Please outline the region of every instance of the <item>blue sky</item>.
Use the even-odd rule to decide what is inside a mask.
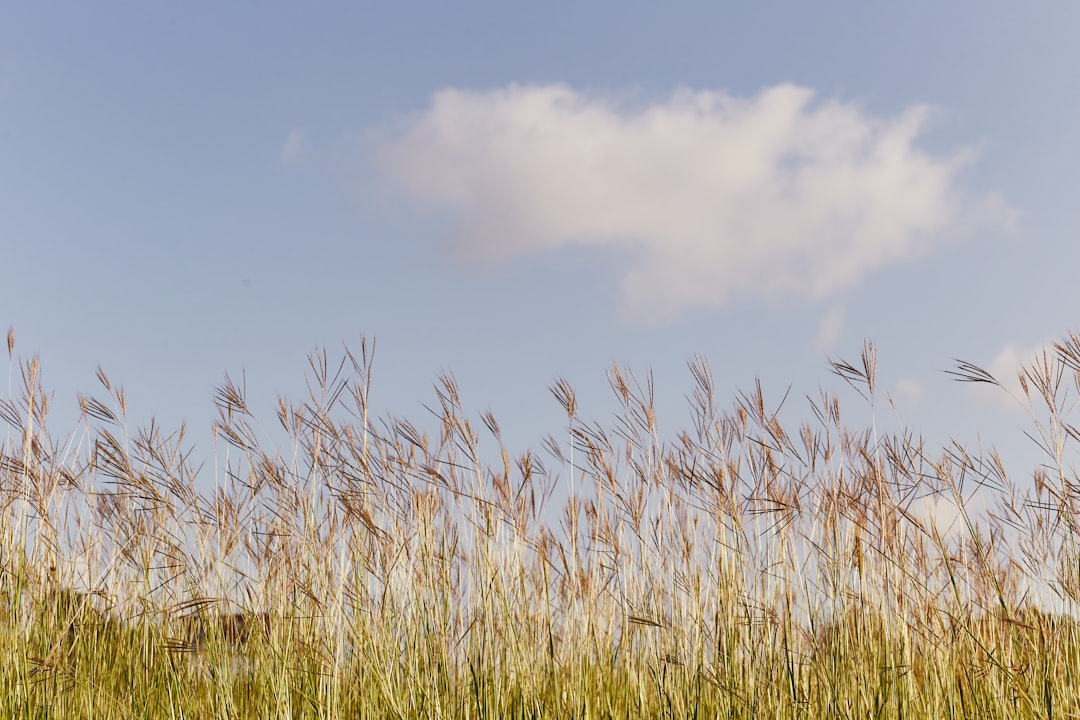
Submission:
[[[655,376],[662,432],[687,427],[688,359],[708,358],[724,403],[759,377],[776,400],[790,385],[794,404],[820,386],[843,387],[828,371],[826,356],[856,358],[866,337],[878,343],[880,382],[910,427],[937,440],[980,438],[1024,457],[1023,415],[944,376],[955,356],[999,370],[1077,324],[1080,208],[1080,96],[1075,91],[1080,6],[1005,3],[707,3],[664,5],[621,2],[585,4],[255,4],[41,3],[7,8],[0,32],[0,324],[14,328],[18,355],[41,354],[45,385],[56,389],[54,432],[73,429],[77,393],[95,393],[98,365],[125,388],[133,418],[188,425],[199,456],[212,453],[213,388],[225,374],[246,375],[249,397],[271,431],[276,395],[303,396],[307,352],[324,344],[333,356],[363,335],[376,340],[375,409],[422,422],[440,370],[456,373],[469,411],[494,410],[515,452],[564,432],[565,417],[547,387],[563,376],[577,388],[583,417],[607,421],[612,410],[604,373],[612,362]]]

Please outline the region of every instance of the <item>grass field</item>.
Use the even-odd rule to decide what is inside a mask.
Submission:
[[[568,420],[535,454],[509,457],[494,416],[466,417],[452,376],[436,385],[438,428],[430,438],[404,419],[368,417],[371,359],[366,344],[337,364],[321,352],[311,356],[311,398],[280,401],[276,421],[293,443],[286,453],[258,439],[272,418],[253,418],[241,388],[227,379],[217,391],[219,456],[214,494],[195,491],[201,458],[190,458],[183,433],[126,426],[124,392],[101,372],[99,395],[81,397],[85,428],[55,436],[47,427],[49,403],[36,359],[18,361],[9,335],[13,390],[0,406],[8,431],[0,465],[0,718],[624,718],[650,717],[745,718],[1080,718],[1080,626],[1072,617],[1080,586],[1077,479],[1069,463],[1071,445],[1080,435],[1067,419],[1080,376],[1080,339],[1071,335],[1024,372],[1020,403],[1031,409],[1031,435],[1045,447],[1046,465],[1023,479],[1009,477],[1000,458],[951,446],[931,450],[914,434],[845,426],[838,397],[827,390],[808,402],[809,424],[787,427],[757,387],[724,406],[706,363],[692,361],[691,427],[667,440],[657,437],[651,383],[615,366],[607,377],[623,412],[606,427],[580,417],[573,389],[561,381],[551,387]],[[875,350],[869,343],[858,361],[833,363],[838,384],[855,387],[877,415],[891,412],[874,383]],[[982,369],[961,363],[957,379],[999,384]],[[950,528],[936,522],[944,506],[956,520]]]

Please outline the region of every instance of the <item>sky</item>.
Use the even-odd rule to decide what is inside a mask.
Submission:
[[[959,357],[1010,377],[1031,352],[1077,328],[1080,204],[1080,94],[1076,90],[1080,5],[995,2],[572,3],[30,3],[6,7],[0,40],[0,324],[14,329],[17,358],[40,355],[44,384],[55,391],[52,430],[63,435],[76,427],[79,393],[99,395],[98,366],[125,392],[132,418],[174,428],[186,422],[195,457],[213,456],[214,388],[228,375],[245,381],[249,400],[272,435],[277,395],[302,400],[309,352],[375,341],[373,409],[423,424],[439,373],[453,371],[472,417],[493,410],[514,453],[566,432],[566,416],[548,388],[562,377],[576,387],[581,417],[610,425],[613,404],[604,372],[614,363],[654,377],[661,434],[689,429],[690,359],[710,362],[722,407],[761,378],[769,400],[787,395],[797,418],[821,386],[841,391],[856,427],[869,413],[829,370],[829,358],[857,359],[866,338],[878,346],[879,391],[894,398],[874,411],[941,444],[951,439],[999,446],[1022,476],[1030,466],[1026,416],[999,393],[978,392],[945,374]]]

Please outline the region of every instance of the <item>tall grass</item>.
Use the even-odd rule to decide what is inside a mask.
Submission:
[[[130,430],[123,390],[100,372],[101,394],[81,397],[82,426],[60,440],[47,429],[50,404],[37,358],[18,362],[8,339],[17,388],[0,403],[0,417],[10,427],[0,462],[0,716],[77,718],[618,717],[1068,717],[1080,714],[1080,626],[1072,618],[1080,587],[1077,480],[1067,449],[1080,435],[1066,414],[1080,387],[1080,338],[1072,334],[1022,373],[1018,401],[1032,411],[1032,437],[1043,444],[1048,463],[1015,483],[996,453],[976,454],[956,444],[932,452],[914,433],[849,429],[832,391],[808,400],[810,423],[785,425],[758,385],[723,408],[707,363],[692,361],[691,428],[672,437],[658,434],[651,381],[614,366],[607,377],[622,412],[609,427],[580,416],[573,388],[560,380],[551,390],[567,414],[567,427],[544,442],[544,456],[507,454],[495,416],[467,417],[453,376],[443,376],[435,387],[437,430],[429,436],[404,419],[368,417],[372,357],[365,342],[334,364],[323,351],[311,355],[309,399],[278,402],[277,422],[289,438],[289,453],[266,440],[241,388],[227,377],[216,393],[221,451],[215,468],[201,468],[190,455],[183,430],[167,435],[156,423]],[[869,343],[856,363],[833,362],[834,373],[862,394],[876,416],[887,411],[875,383],[875,350]],[[999,380],[962,362],[957,379],[999,385]],[[196,489],[199,474],[219,473],[213,493]],[[957,518],[950,528],[937,521],[944,507]]]

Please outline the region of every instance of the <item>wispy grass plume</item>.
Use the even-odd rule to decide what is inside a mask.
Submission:
[[[766,398],[760,383],[726,403],[705,360],[691,361],[690,427],[667,437],[658,433],[652,380],[615,365],[607,375],[621,414],[609,425],[588,421],[571,385],[558,380],[551,390],[568,415],[567,437],[549,436],[540,453],[508,454],[495,414],[466,415],[454,376],[445,373],[435,385],[432,435],[403,418],[369,416],[373,348],[365,342],[334,360],[323,350],[310,356],[308,398],[279,400],[275,418],[255,418],[242,383],[226,376],[216,393],[218,453],[212,469],[195,463],[183,429],[128,428],[124,390],[99,371],[99,393],[80,397],[81,425],[67,436],[52,435],[47,424],[51,404],[37,359],[17,360],[10,332],[11,389],[0,402],[0,418],[9,428],[0,458],[0,713],[4,717],[168,718],[499,717],[1068,717],[1079,713],[1080,627],[1074,617],[1080,590],[1077,481],[1068,450],[1080,435],[1069,416],[1080,386],[1080,340],[1071,335],[1021,373],[1022,398],[1047,461],[1028,478],[1013,479],[996,452],[975,453],[955,443],[933,451],[911,431],[849,428],[836,393],[807,398],[808,423],[786,424],[775,409],[791,399]],[[868,342],[858,362],[832,361],[834,371],[876,411],[876,349]],[[985,369],[959,362],[957,379],[997,384]],[[200,490],[208,473],[217,476],[212,492]]]

